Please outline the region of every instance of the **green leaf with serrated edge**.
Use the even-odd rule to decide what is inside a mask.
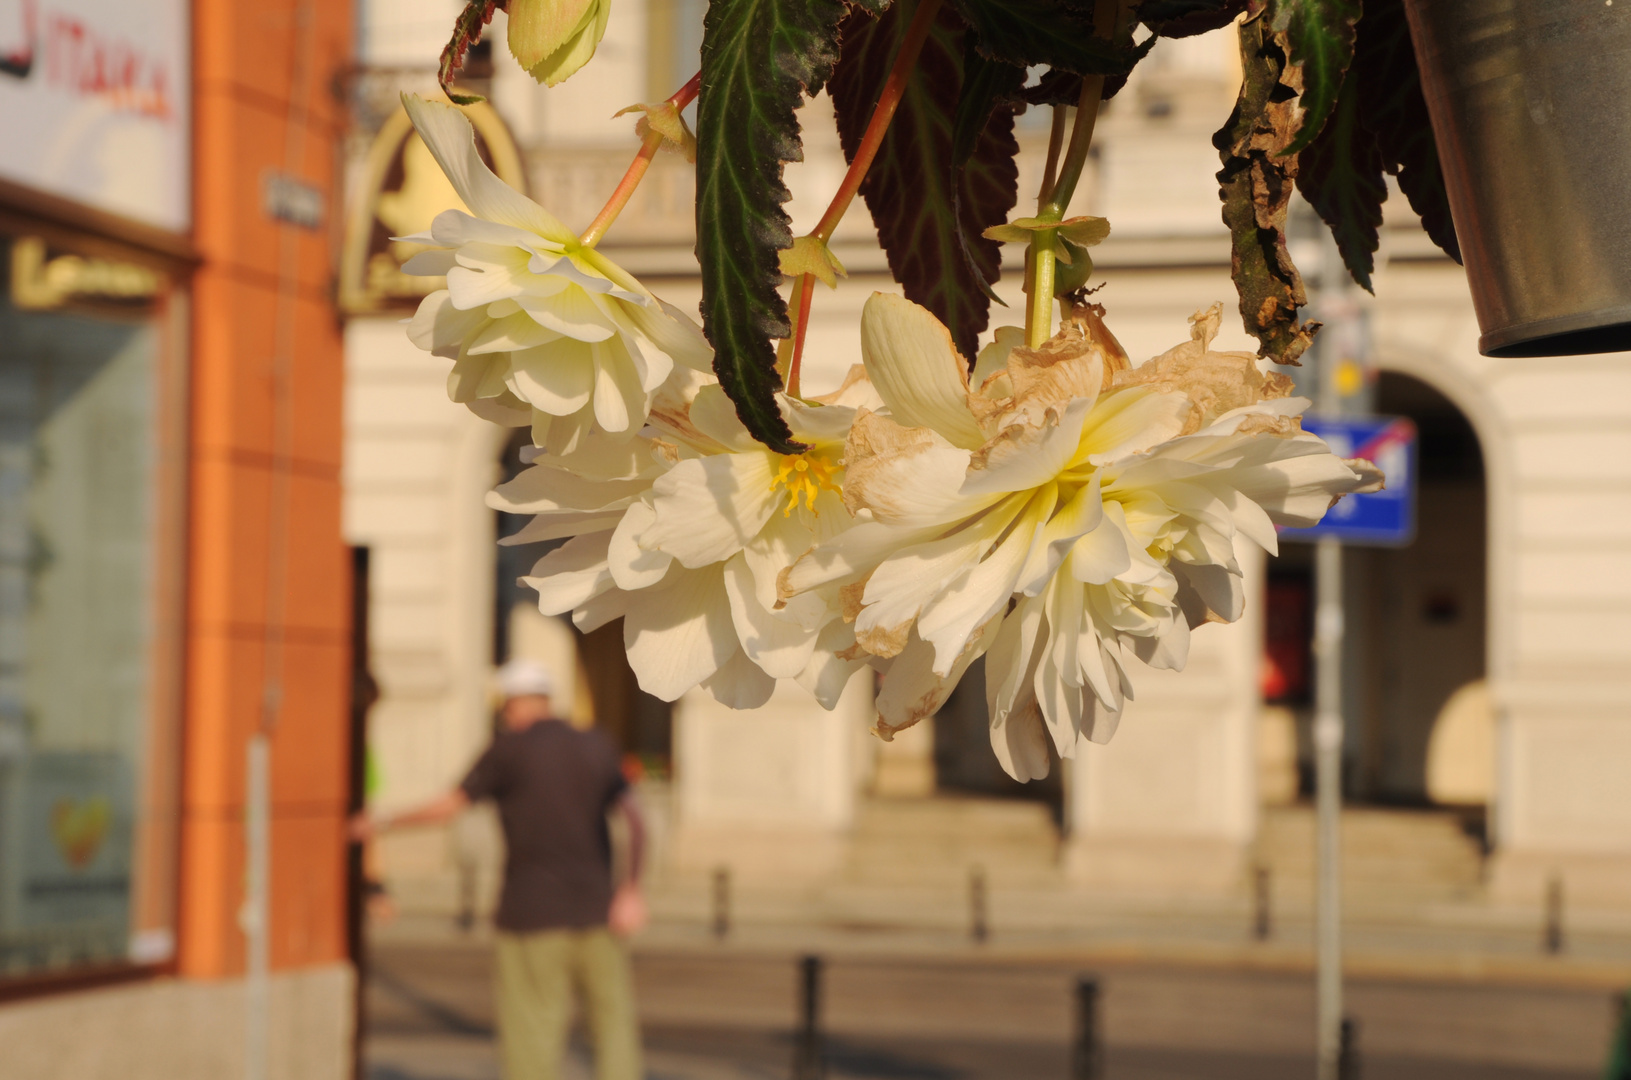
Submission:
[[[455,21],[453,35],[441,54],[438,67],[438,83],[451,102],[461,105],[473,104],[486,100],[480,95],[458,93],[452,87],[452,82],[463,64],[469,49],[479,41],[484,27],[491,19],[498,0],[468,0]]]
[[[803,159],[795,107],[825,84],[837,54],[837,30],[846,8],[841,0],[712,0],[705,18],[697,122],[696,250],[701,269],[703,329],[715,350],[714,370],[747,429],[764,444],[784,454],[800,451],[773,397],[782,386],[770,340],[792,335],[786,304],[779,292],[782,279],[778,252],[793,245],[789,218],[782,205],[791,197],[783,181],[784,164]]]
[[[1251,6],[1251,0],[1145,0],[1135,8],[1135,17],[1158,36],[1175,38],[1193,36],[1225,27]]]
[[[999,246],[978,237],[983,227],[1003,221],[1018,196],[1012,110],[1000,107],[988,113],[962,172],[954,173],[953,146],[954,121],[964,74],[964,23],[950,8],[943,6],[860,192],[872,215],[892,273],[908,299],[929,309],[948,327],[966,359],[974,358],[978,336],[989,319],[989,301],[980,286],[1000,273]],[[845,157],[853,157],[918,0],[900,0],[877,20],[855,12],[844,21],[841,56],[830,85]]]
[[[1284,153],[1295,153],[1305,148],[1322,129],[1335,106],[1342,83],[1353,58],[1356,24],[1361,15],[1361,0],[1273,0],[1268,15],[1274,29],[1287,35],[1290,62],[1301,66],[1303,89],[1300,102],[1304,116],[1297,136]]]
[[[1307,303],[1304,286],[1287,250],[1285,235],[1286,212],[1298,166],[1298,155],[1285,155],[1299,120],[1300,67],[1288,63],[1285,34],[1274,32],[1261,17],[1239,26],[1243,79],[1235,109],[1213,140],[1224,166],[1217,175],[1223,207],[1223,219],[1231,233],[1231,273],[1237,288],[1244,327],[1260,341],[1259,354],[1282,364],[1297,364],[1319,326],[1315,321],[1299,324],[1296,311]]]
[[[1040,64],[1078,74],[1127,75],[1154,43],[1153,37],[1141,44],[1120,44],[1094,36],[1092,20],[1086,9],[1065,0],[950,0],[975,34],[978,49],[988,58],[1024,67]]]
[[[1397,175],[1399,185],[1432,240],[1458,263],[1462,261],[1437,150],[1422,91],[1416,58],[1401,0],[1365,0],[1365,17],[1359,22],[1350,78],[1358,80],[1360,124],[1373,133],[1385,170]]]
[[[1359,124],[1357,80],[1350,77],[1344,84],[1335,109],[1322,131],[1300,156],[1296,183],[1299,191],[1331,229],[1343,261],[1356,282],[1373,293],[1371,279],[1383,216],[1381,207],[1387,196],[1382,160],[1372,133]]]

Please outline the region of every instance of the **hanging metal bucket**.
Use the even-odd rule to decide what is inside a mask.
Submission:
[[[1631,0],[1405,0],[1424,90],[1480,329],[1480,352],[1503,358],[1631,350]]]

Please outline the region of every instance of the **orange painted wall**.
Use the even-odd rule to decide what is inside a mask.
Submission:
[[[349,673],[349,561],[341,538],[342,346],[332,287],[344,110],[333,89],[350,62],[353,4],[292,0],[194,0],[194,243],[203,260],[193,279],[189,564],[178,965],[182,974],[213,978],[243,971],[244,941],[236,919],[244,897],[244,819],[246,742],[261,720],[274,497],[274,355],[281,325],[294,343],[288,395],[292,433],[288,488],[283,704],[272,740],[272,963],[282,969],[339,960],[345,955],[343,822],[346,798]],[[280,224],[262,211],[263,175],[287,171],[327,192],[327,225],[316,231]],[[284,231],[294,235],[297,270],[292,300],[278,298]],[[296,71],[302,69],[306,109],[291,108]],[[290,122],[298,126],[299,153],[288,161]]]

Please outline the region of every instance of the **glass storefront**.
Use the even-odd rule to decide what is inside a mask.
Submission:
[[[173,949],[177,705],[181,459],[176,295],[163,272],[139,262],[22,235],[3,238],[5,287],[0,296],[0,980],[90,966],[163,961]]]

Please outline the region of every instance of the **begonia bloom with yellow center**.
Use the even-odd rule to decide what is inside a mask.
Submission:
[[[1210,351],[1220,308],[1195,316],[1191,341],[1134,368],[1091,310],[1081,312],[1036,351],[1017,347],[1015,335],[1004,332],[981,356],[974,388],[948,332],[929,312],[898,297],[876,293],[866,305],[861,325],[864,365],[888,413],[858,413],[847,443],[844,501],[863,521],[802,556],[780,582],[783,602],[836,589],[859,646],[887,664],[876,730],[885,737],[936,712],[973,660],[984,654],[994,749],[1007,772],[1023,781],[1047,774],[1046,731],[1063,757],[1072,755],[1079,736],[1108,740],[1131,693],[1130,660],[1177,670],[1185,664],[1191,627],[1240,617],[1244,595],[1234,546],[1237,535],[1275,551],[1275,525],[1311,526],[1340,495],[1380,482],[1369,463],[1342,461],[1298,422],[1307,400],[1288,398],[1289,380],[1262,372],[1251,354]]]
[[[713,353],[691,318],[661,300],[532,200],[503,183],[479,157],[469,121],[453,106],[404,94],[403,101],[418,132],[470,212],[447,210],[437,216],[428,232],[400,239],[429,246],[404,264],[405,273],[445,276],[447,287],[427,295],[409,324],[409,337],[422,348],[455,361],[449,377],[449,395],[488,419],[513,425],[531,423],[534,444],[554,454],[572,453],[593,430],[632,439],[644,423],[653,396],[677,364],[706,371]]]

